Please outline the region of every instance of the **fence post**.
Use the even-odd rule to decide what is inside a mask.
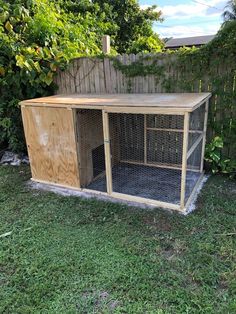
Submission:
[[[102,50],[104,54],[109,54],[110,52],[110,36],[108,35],[104,35],[102,38]]]

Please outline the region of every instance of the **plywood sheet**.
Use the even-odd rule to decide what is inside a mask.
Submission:
[[[30,107],[22,107],[22,114],[26,139],[31,166],[32,175],[33,179],[75,187],[80,187],[79,180],[77,153],[73,120],[73,111],[63,108],[52,108]]]
[[[191,111],[203,101],[209,98],[212,95],[209,93],[149,93],[144,94],[85,94],[59,95],[34,99],[27,100],[20,103],[24,105],[40,104],[44,106],[57,106],[61,105],[68,106],[87,106],[99,108],[108,107],[145,107],[171,109],[182,109],[187,111]]]

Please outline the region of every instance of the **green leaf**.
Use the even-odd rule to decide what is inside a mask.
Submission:
[[[10,127],[11,125],[11,119],[6,117],[6,118],[1,119],[0,122],[0,126],[6,129]]]
[[[220,137],[218,136],[213,139],[213,144],[214,146],[219,148],[223,148],[223,139]]]
[[[0,67],[0,76],[4,76],[5,74],[5,69],[2,67]]]
[[[50,68],[54,73],[57,69],[57,65],[54,63],[50,63]]]
[[[5,24],[5,29],[10,32],[13,30],[13,27],[9,21],[8,20]]]
[[[5,12],[1,12],[0,15],[0,22],[4,23],[8,18],[9,16],[9,12],[7,11],[3,11]]]
[[[30,72],[32,70],[32,66],[30,65],[30,61],[25,60],[24,64],[24,68],[25,66]]]
[[[52,83],[53,79],[53,73],[52,72],[48,72],[47,76],[45,77],[44,82],[48,85],[50,85]]]
[[[24,66],[25,58],[23,55],[16,55],[15,58],[17,62],[16,63],[17,66],[21,68],[25,67]]]
[[[215,161],[217,164],[219,162],[220,158],[220,153],[216,151],[214,153],[213,151],[210,155],[210,156],[214,162]]]
[[[42,71],[40,66],[39,63],[40,62],[34,62],[34,66],[38,73],[40,73]]]

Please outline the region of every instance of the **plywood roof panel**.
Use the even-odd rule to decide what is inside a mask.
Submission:
[[[91,109],[94,107],[112,107],[145,107],[165,109],[169,108],[172,109],[180,109],[185,111],[191,111],[203,101],[210,97],[212,95],[209,93],[152,93],[150,94],[82,94],[62,95],[58,95],[27,100],[21,102],[20,105],[27,105],[40,104],[51,107],[58,105],[62,105],[66,107],[76,106],[76,105],[80,106],[91,107]]]

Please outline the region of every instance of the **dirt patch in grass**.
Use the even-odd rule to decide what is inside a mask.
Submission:
[[[173,226],[167,217],[161,217],[151,216],[151,217],[147,215],[147,216],[143,218],[144,223],[149,226],[150,226],[157,230],[155,231],[164,232],[168,232],[172,231],[173,227]]]
[[[88,314],[90,309],[97,312],[98,313],[106,311],[110,311],[108,312],[111,313],[117,309],[117,307],[119,307],[121,303],[117,300],[112,299],[111,295],[106,291],[86,291],[82,293],[82,294],[80,302],[77,304],[77,308],[80,313]]]

